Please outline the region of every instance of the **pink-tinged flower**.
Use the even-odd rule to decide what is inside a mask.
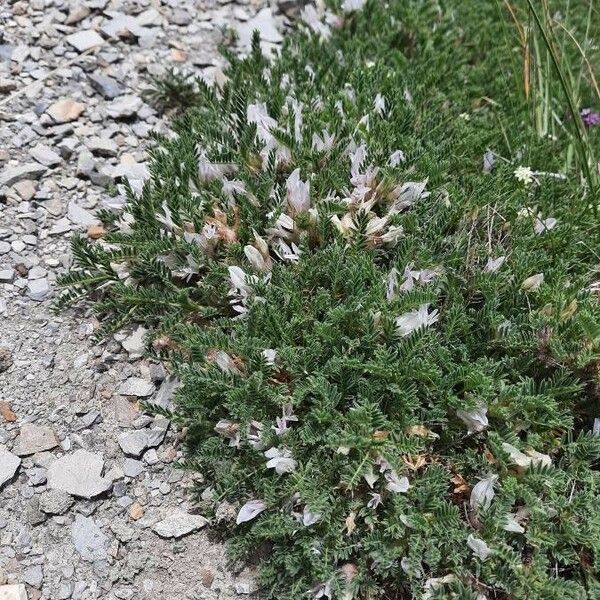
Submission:
[[[296,214],[300,212],[307,211],[310,207],[309,185],[308,182],[303,182],[300,178],[300,168],[293,170],[286,183],[287,193],[287,202],[292,214]]]
[[[581,109],[580,114],[583,124],[587,127],[592,127],[600,123],[600,113],[595,112],[588,108],[583,108],[585,109]]]
[[[266,509],[266,504],[261,499],[256,499],[248,502],[242,506],[237,516],[236,520],[236,524],[240,524],[251,520],[255,518],[262,512]]]
[[[267,468],[274,468],[277,474],[281,475],[295,471],[297,466],[297,462],[293,458],[290,450],[283,448],[282,449],[274,447],[263,453],[268,460],[266,464]]]

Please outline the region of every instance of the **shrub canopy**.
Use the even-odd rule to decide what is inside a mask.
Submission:
[[[151,178],[140,191],[129,188],[123,211],[102,213],[110,231],[100,243],[74,242],[77,267],[65,280],[67,301],[101,293],[95,307],[105,319],[104,334],[133,320],[155,324],[154,351],[174,365],[183,382],[173,418],[188,428],[186,465],[205,474],[197,499],[229,531],[233,556],[249,559],[267,549],[260,575],[265,597],[278,599],[319,598],[600,598],[599,438],[590,432],[598,411],[600,343],[597,198],[582,186],[575,173],[560,174],[566,139],[538,139],[528,126],[527,106],[514,81],[514,42],[507,17],[495,3],[477,4],[476,18],[470,2],[370,2],[359,12],[348,1],[340,13],[304,10],[305,28],[289,37],[273,63],[261,56],[258,41],[247,59],[231,57],[222,89],[196,82],[194,105],[174,124],[175,136],[159,139],[152,153]]]

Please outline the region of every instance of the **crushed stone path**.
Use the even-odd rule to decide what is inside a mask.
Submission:
[[[266,51],[281,41],[279,31],[295,2],[269,6],[261,0],[7,0],[0,3],[0,597],[4,600],[86,600],[93,599],[228,600],[253,593],[252,575],[226,562],[222,546],[208,538],[203,517],[194,513],[188,493],[194,477],[174,467],[181,454],[182,435],[166,419],[142,414],[139,401],[146,399],[169,406],[175,383],[162,367],[142,357],[143,330],[134,328],[97,347],[89,340],[99,323],[83,310],[54,314],[51,309],[56,293],[55,281],[70,265],[69,241],[74,234],[102,235],[95,211],[120,201],[119,186],[125,177],[138,186],[147,177],[146,152],[150,131],[168,132],[168,124],[141,97],[151,78],[173,67],[213,79],[222,65],[217,49],[228,29],[237,29],[242,51],[255,27],[262,32]]]

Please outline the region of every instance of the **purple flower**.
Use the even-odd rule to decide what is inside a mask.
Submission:
[[[600,113],[595,112],[588,108],[585,108],[580,110],[580,115],[585,126],[590,127],[594,126],[600,123]]]

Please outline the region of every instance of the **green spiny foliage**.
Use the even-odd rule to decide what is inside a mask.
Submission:
[[[473,3],[414,1],[367,4],[363,11],[305,15],[313,34],[303,30],[290,36],[274,63],[261,56],[258,40],[245,60],[228,54],[227,82],[220,89],[195,81],[189,108],[174,124],[175,137],[158,139],[151,156],[150,178],[141,190],[124,187],[124,211],[106,219],[107,235],[97,244],[79,238],[73,245],[76,268],[65,280],[64,304],[88,296],[104,321],[100,336],[135,320],[157,326],[152,348],[175,366],[182,381],[174,419],[188,428],[186,467],[202,469],[206,483],[197,493],[207,512],[232,504],[240,522],[224,521],[234,556],[251,559],[267,551],[261,572],[262,594],[269,598],[397,598],[599,598],[600,516],[595,506],[599,484],[600,437],[589,434],[600,400],[599,228],[593,213],[599,199],[579,184],[578,172],[561,172],[570,138],[542,139],[529,127],[528,108],[513,80],[515,37],[509,18],[496,3]]]

